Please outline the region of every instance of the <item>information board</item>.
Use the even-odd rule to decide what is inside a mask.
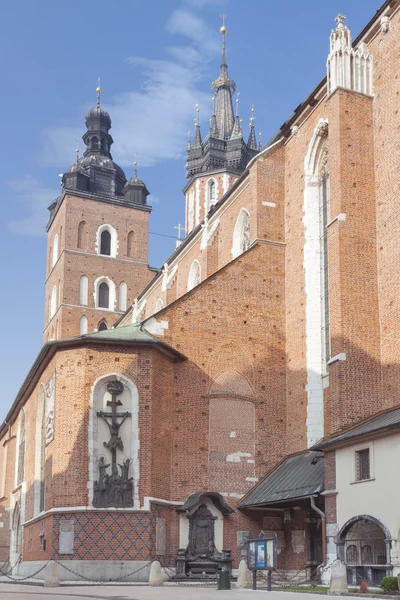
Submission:
[[[257,539],[248,540],[248,568],[251,570],[271,570],[276,569],[277,554],[277,550],[276,535]]]

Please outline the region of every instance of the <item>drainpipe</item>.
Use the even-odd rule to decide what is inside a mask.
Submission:
[[[312,509],[319,514],[321,518],[322,532],[322,556],[323,554],[322,564],[318,566],[325,566],[326,562],[326,516],[324,512],[316,506],[315,501],[315,496],[310,496],[310,501]]]

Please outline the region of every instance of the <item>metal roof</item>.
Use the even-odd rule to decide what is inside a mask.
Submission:
[[[307,451],[304,453],[292,456],[285,459],[271,472],[247,494],[243,500],[239,503],[238,508],[258,506],[263,506],[269,504],[274,504],[317,494],[323,490],[324,484],[324,462],[322,453],[315,451]]]
[[[337,434],[319,442],[312,447],[316,449],[323,449],[326,447],[369,434],[381,431],[381,430],[390,429],[400,425],[400,409],[399,407],[380,414],[365,421],[358,426],[354,426],[341,434]]]

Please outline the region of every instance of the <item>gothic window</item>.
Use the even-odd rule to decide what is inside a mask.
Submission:
[[[211,207],[216,201],[216,184],[215,180],[212,179],[208,181],[207,186],[207,212],[209,211]]]
[[[101,320],[98,327],[98,331],[104,331],[108,329],[108,328],[107,324],[105,320]]]
[[[112,226],[108,224],[104,224],[99,227],[97,233],[97,244],[96,248],[97,253],[101,255],[106,256],[116,257],[117,253],[117,232]]]
[[[87,333],[88,331],[88,320],[86,316],[84,314],[80,319],[80,335],[83,335]]]
[[[52,260],[52,268],[56,264],[58,257],[59,237],[57,232],[54,237],[53,247]]]
[[[78,230],[77,247],[80,249],[87,250],[88,237],[88,233],[87,224],[84,220],[79,223]]]
[[[118,303],[120,312],[121,311],[125,311],[127,306],[127,285],[125,282],[121,282],[119,286],[119,296]]]
[[[57,307],[57,292],[56,285],[54,285],[52,289],[51,295],[50,306],[50,320],[55,315]]]
[[[111,254],[111,235],[109,231],[108,230],[104,230],[101,234],[100,250],[100,254],[110,256]]]
[[[235,258],[241,254],[249,248],[250,244],[250,215],[246,209],[242,208],[237,219],[235,226],[233,238],[232,257]]]
[[[79,304],[85,306],[89,305],[88,304],[88,278],[85,274],[80,277],[79,286]]]
[[[190,268],[188,282],[188,291],[189,291],[195,287],[201,282],[201,278],[200,265],[198,261],[194,260]]]
[[[157,312],[163,309],[164,308],[164,304],[162,300],[162,299],[159,298],[156,303],[155,308],[155,312]]]
[[[52,258],[52,248],[50,245],[48,255],[48,272],[50,272],[52,266],[51,262]]]
[[[98,297],[98,307],[103,308],[109,308],[109,287],[107,283],[103,282],[99,284]]]
[[[26,440],[25,417],[25,412],[22,408],[20,419],[19,428],[18,458],[17,469],[17,485],[20,485],[24,481],[25,475],[25,446]]]
[[[320,167],[320,201],[319,205],[320,241],[321,295],[321,316],[322,356],[322,371],[323,375],[327,374],[328,364],[330,356],[330,324],[329,301],[329,279],[328,256],[328,225],[330,218],[329,206],[330,194],[328,160],[328,149],[326,146],[321,154]]]
[[[135,257],[136,255],[136,236],[134,231],[130,231],[128,234],[127,241],[127,256],[130,257]]]

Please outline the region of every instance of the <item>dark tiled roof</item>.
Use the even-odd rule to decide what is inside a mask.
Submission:
[[[369,434],[400,426],[400,407],[381,413],[380,414],[365,421],[359,425],[340,433],[325,439],[315,444],[313,448],[322,450],[326,447]]]
[[[238,507],[243,508],[253,506],[262,506],[309,496],[320,493],[323,489],[324,483],[324,465],[323,456],[320,452],[312,451],[308,451],[304,453],[288,457],[282,462],[248,493],[243,500],[239,503]]]

